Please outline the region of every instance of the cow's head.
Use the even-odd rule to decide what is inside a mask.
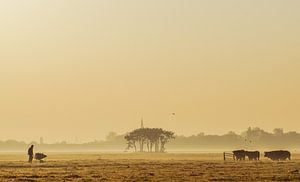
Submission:
[[[268,157],[269,156],[269,152],[264,152],[264,157]]]

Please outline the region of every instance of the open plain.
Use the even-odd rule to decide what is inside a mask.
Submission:
[[[235,162],[231,160],[224,162],[221,153],[177,154],[144,154],[122,153],[102,153],[94,154],[88,153],[84,154],[76,153],[49,153],[49,156],[43,164],[36,161],[32,164],[26,163],[26,155],[20,154],[0,154],[0,181],[54,181],[58,182],[63,181],[300,181],[300,155],[294,153],[292,161],[274,162],[264,158],[258,162]]]

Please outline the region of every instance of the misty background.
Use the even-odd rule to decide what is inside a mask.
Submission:
[[[29,143],[43,137],[46,144],[64,140],[68,143],[87,143],[96,139],[96,146],[117,144],[118,139],[104,141],[110,130],[122,134],[138,127],[140,118],[144,117],[146,127],[158,127],[174,131],[179,137],[166,147],[175,148],[186,142],[195,144],[199,148],[218,143],[218,147],[239,147],[245,144],[239,135],[227,135],[228,130],[239,133],[249,126],[257,126],[271,133],[274,128],[283,128],[287,131],[300,131],[300,96],[300,53],[300,1],[290,0],[253,0],[249,1],[233,0],[153,0],[149,1],[131,0],[25,0],[0,1],[0,141],[12,139]],[[269,146],[276,137],[270,134],[265,136],[271,143],[265,142],[263,146]],[[297,134],[284,134],[295,138],[285,139],[287,144],[298,139]],[[13,141],[0,144],[15,146]],[[116,147],[121,149],[121,138]],[[206,135],[198,135],[202,130]],[[187,148],[192,146],[181,146]]]
[[[173,140],[166,144],[166,152],[213,152],[230,151],[238,149],[255,150],[272,150],[287,149],[294,153],[300,150],[299,144],[300,138],[300,134],[294,131],[286,132],[280,128],[276,128],[271,132],[267,132],[257,127],[249,127],[248,129],[238,134],[231,131],[223,135],[211,135],[203,133],[200,133],[196,135],[186,136],[178,136]],[[35,151],[42,152],[134,152],[133,149],[127,151],[127,142],[124,138],[125,134],[120,135],[114,132],[107,133],[106,140],[96,140],[84,143],[69,143],[65,141],[61,141],[53,143],[45,143],[42,136],[39,141],[33,141],[28,143],[14,140],[0,141],[0,152],[25,152],[29,145],[34,144],[35,146]]]

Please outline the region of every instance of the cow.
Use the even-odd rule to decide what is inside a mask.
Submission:
[[[255,161],[259,160],[260,156],[260,152],[258,151],[245,151],[245,155],[248,157],[249,161],[255,160]]]
[[[233,156],[234,160],[241,161],[241,160],[245,160],[245,150],[237,150],[233,151]]]
[[[266,152],[264,153],[264,157],[270,158],[270,159],[274,161],[277,160],[277,161],[282,160],[287,160],[287,159],[291,160],[291,153],[288,151],[282,150],[278,150],[276,151],[272,151]]]

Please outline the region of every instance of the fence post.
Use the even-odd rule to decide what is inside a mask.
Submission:
[[[226,160],[226,154],[227,153],[223,152],[223,158],[225,162]]]

